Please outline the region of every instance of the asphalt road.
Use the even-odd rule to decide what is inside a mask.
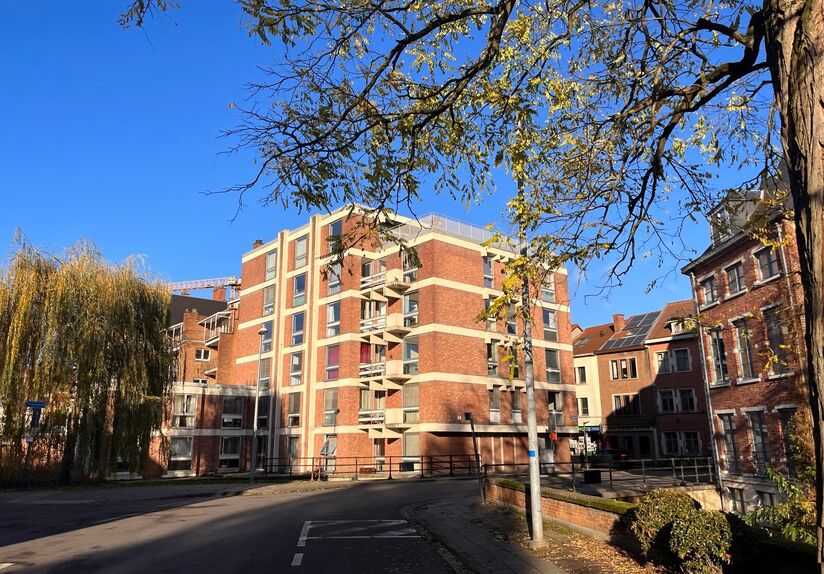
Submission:
[[[454,571],[435,550],[400,514],[403,507],[432,500],[469,495],[478,487],[474,481],[380,481],[359,483],[344,489],[209,498],[210,490],[176,486],[120,488],[109,491],[52,491],[44,493],[3,494],[0,498],[0,573],[5,574],[20,572],[103,572],[159,574],[163,572],[324,573],[355,574],[384,573],[447,574]]]

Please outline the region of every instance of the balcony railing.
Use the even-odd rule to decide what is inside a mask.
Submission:
[[[385,363],[383,361],[379,362],[366,364],[362,363],[359,368],[359,375],[361,378],[365,378],[378,376],[382,376],[385,372]]]
[[[364,277],[361,278],[361,289],[368,289],[380,286],[386,283],[386,271],[381,272]]]
[[[360,332],[367,332],[384,329],[386,325],[386,316],[384,315],[362,319],[361,318],[360,325]]]
[[[360,410],[358,417],[358,425],[380,425],[385,423],[385,416],[384,409],[375,409],[373,410]]]

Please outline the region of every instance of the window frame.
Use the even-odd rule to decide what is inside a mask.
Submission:
[[[307,280],[307,273],[299,273],[293,277],[293,294],[292,307],[299,307],[306,304]]]
[[[305,340],[304,338],[305,324],[305,313],[302,311],[293,314],[291,323],[292,327],[291,338],[291,345],[294,346],[303,344]],[[300,318],[300,329],[297,331],[296,323],[298,322],[298,318]]]
[[[302,385],[303,381],[303,351],[291,352],[289,362],[290,370],[289,387]]]
[[[203,362],[207,362],[211,360],[211,349],[205,348],[196,348],[195,351],[195,361]]]
[[[245,404],[244,397],[240,396],[223,396],[221,416],[221,429],[240,429],[244,428],[243,419]],[[233,403],[239,405],[238,412],[227,412],[227,404],[231,404]]]
[[[265,316],[270,315],[274,313],[275,303],[276,287],[275,284],[264,287],[262,291],[263,297],[263,303],[262,314]]]
[[[341,318],[341,301],[336,301],[327,304],[326,313],[326,337],[332,337],[339,336],[341,332],[340,328]]]
[[[264,263],[264,281],[268,281],[273,280],[277,277],[277,249],[273,249],[266,253]]]
[[[304,235],[294,240],[295,247],[294,248],[294,269],[300,269],[308,264],[308,235]]]
[[[727,296],[733,296],[747,291],[747,287],[745,283],[744,271],[743,266],[743,262],[739,260],[724,268],[725,275],[727,286]],[[734,271],[736,290],[732,290],[732,284],[730,271]]]
[[[551,383],[562,384],[562,379],[560,365],[561,359],[559,349],[546,349],[545,351],[545,358],[546,382]],[[554,355],[554,361],[551,361],[549,357]],[[550,362],[555,362],[555,366],[550,366]],[[552,380],[556,378],[557,376],[557,380]]]

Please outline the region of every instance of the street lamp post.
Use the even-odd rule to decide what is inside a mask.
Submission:
[[[258,332],[259,338],[258,371],[258,376],[255,385],[256,389],[255,396],[253,424],[253,428],[251,461],[249,477],[250,484],[254,484],[254,477],[257,465],[257,448],[258,426],[259,401],[260,395],[260,381],[261,375],[260,371],[262,360],[263,338],[267,331],[266,327],[261,327]]]

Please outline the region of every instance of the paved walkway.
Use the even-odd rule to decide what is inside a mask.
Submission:
[[[478,496],[472,496],[428,503],[408,508],[403,511],[420,524],[469,568],[479,574],[566,574],[565,570],[551,563],[536,557],[527,550],[513,543],[496,539],[485,529],[478,525],[476,505],[478,501]]]

